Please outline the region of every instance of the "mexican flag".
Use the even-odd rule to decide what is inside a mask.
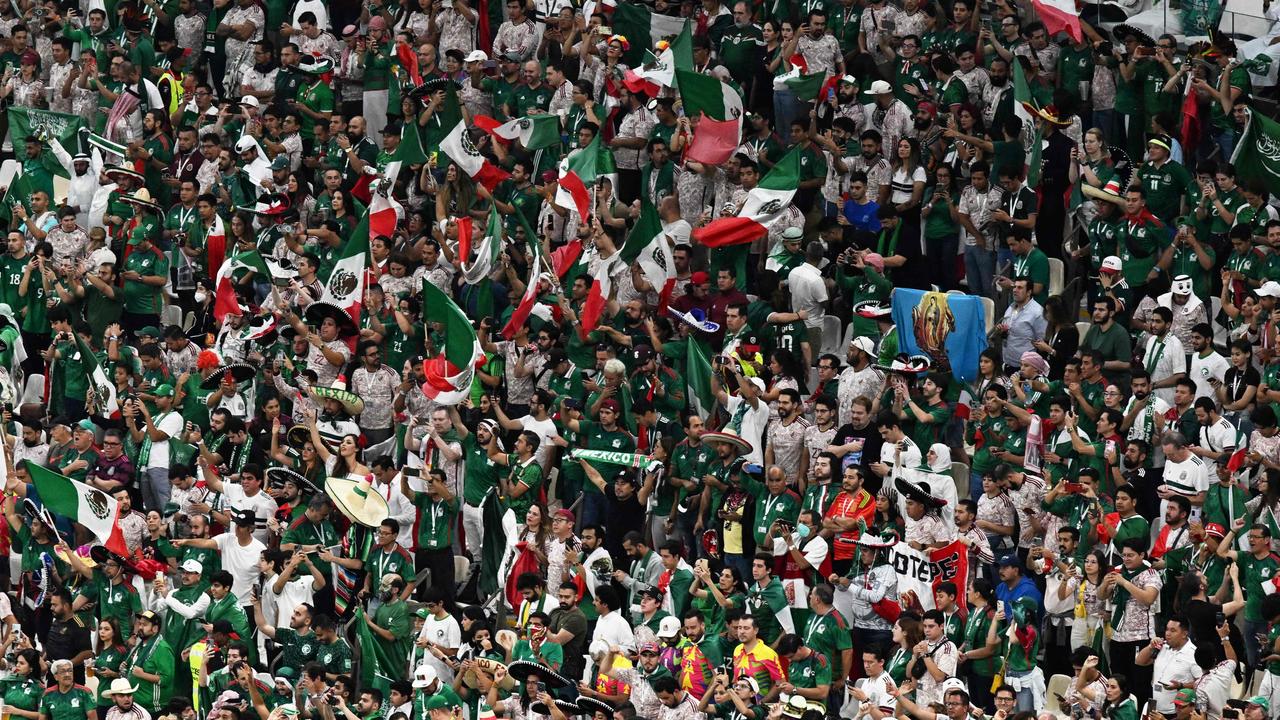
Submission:
[[[689,337],[686,342],[686,357],[685,374],[687,385],[687,396],[691,401],[694,411],[704,419],[708,417],[715,406],[715,398],[711,386],[712,369],[708,351],[701,341],[693,337]]]
[[[661,89],[673,87],[675,82],[675,62],[673,50],[669,46],[656,55],[650,51],[646,51],[643,65],[636,69],[628,69],[625,74],[624,85],[632,92],[643,92],[652,97],[657,96]]]
[[[560,165],[559,182],[554,203],[564,209],[576,209],[583,221],[589,217],[591,197],[589,187],[595,183],[597,179],[611,176],[612,187],[617,188],[616,169],[612,152],[601,142],[601,135],[597,134],[591,143],[562,161]]]
[[[791,203],[799,182],[799,148],[795,148],[783,157],[771,171],[762,178],[758,186],[750,191],[744,205],[736,216],[716,219],[706,226],[693,231],[693,239],[709,247],[719,247],[749,243],[765,234],[770,226]]]
[[[226,251],[226,235],[225,224],[221,215],[216,210],[214,220],[206,235],[205,242],[207,257],[206,268],[221,268],[225,259]]]
[[[367,232],[369,237],[385,237],[389,238],[394,235],[398,220],[404,213],[403,207],[393,198],[382,192],[374,192],[368,210],[368,228]]]
[[[263,278],[270,278],[270,272],[258,251],[252,250],[234,255],[223,262],[214,279],[215,293],[214,316],[219,325],[228,314],[241,314],[243,311],[234,290],[234,277],[238,271],[253,271]]]
[[[661,313],[668,305],[676,283],[674,263],[671,249],[663,230],[661,221],[654,206],[642,198],[640,215],[621,250],[621,260],[629,265],[638,263],[646,280],[660,296],[658,309]]]
[[[394,184],[401,170],[405,166],[419,165],[427,163],[428,159],[424,151],[416,122],[410,122],[404,124],[397,147],[385,169],[382,175]]]
[[[773,84],[775,89],[790,89],[799,100],[810,101],[817,99],[826,84],[827,72],[810,73],[803,55],[796,53],[789,60],[792,67],[790,71],[774,79]]]
[[[1074,41],[1081,42],[1083,35],[1079,13],[1075,0],[1032,0],[1032,5],[1036,15],[1044,25],[1048,35],[1052,36],[1062,31],[1066,31]]]
[[[1273,188],[1280,187],[1280,124],[1264,116],[1255,110],[1250,110],[1243,132],[1237,142],[1231,160],[1235,165],[1237,174],[1242,180],[1249,181],[1258,180],[1264,187]]]
[[[508,173],[487,160],[476,148],[467,132],[466,121],[459,121],[440,143],[440,149],[470,177],[491,191],[501,182],[509,177]]]
[[[390,205],[381,193],[375,193],[372,202],[361,221],[347,241],[324,287],[321,299],[343,308],[359,327],[360,311],[366,280],[366,270],[368,265],[370,236],[374,227],[373,214],[378,212],[378,229],[385,229],[387,213],[395,211],[379,206],[379,197],[385,207]],[[394,216],[390,228],[394,232]]]
[[[118,503],[105,492],[74,480],[30,461],[23,461],[43,505],[52,513],[63,516],[85,527],[109,550],[123,557],[130,556],[122,531],[118,524]]]
[[[529,279],[524,282],[524,293],[502,329],[502,337],[510,340],[529,318],[529,313],[533,312],[534,306],[538,304],[538,278],[542,277],[542,242],[529,228],[517,212],[517,216],[525,230],[525,239],[529,244]]]
[[[459,241],[459,249],[458,256],[465,281],[473,285],[485,279],[494,270],[501,252],[504,234],[502,217],[495,204],[491,206],[485,235],[477,251],[476,259],[472,260],[470,256],[471,244],[471,223],[467,223],[467,238],[464,242],[464,228],[460,220],[458,229]]]
[[[1014,107],[1015,115],[1024,123],[1024,127],[1034,127],[1033,113],[1035,104],[1021,61],[1012,62],[1014,82]],[[1043,129],[1037,129],[1031,142],[1030,151],[1025,169],[1027,187],[1034,187],[1039,184],[1043,139]],[[1000,168],[993,169],[998,173]]]
[[[681,34],[688,27],[686,19],[654,13],[638,3],[621,2],[617,6],[612,15],[612,26],[614,33],[626,37],[630,44],[629,50],[624,51],[622,59],[629,67],[636,67],[642,64],[646,53],[660,41]]]
[[[687,150],[686,159],[714,166],[721,165],[731,158],[740,144],[742,120],[731,120],[721,121],[710,118],[703,114],[694,130],[694,137]]]
[[[612,292],[612,285],[608,270],[609,264],[607,263],[601,266],[601,270],[592,283],[579,315],[579,336],[585,341],[589,334],[598,326]]]
[[[468,317],[458,305],[431,282],[424,278],[422,294],[423,318],[424,323],[437,322],[441,324],[445,339],[444,345],[440,353],[424,362],[425,382],[422,387],[424,395],[442,405],[452,405],[463,401],[469,394],[475,367],[484,357],[475,331]]]
[[[475,124],[496,137],[508,142],[517,141],[527,150],[531,151],[553,146],[560,142],[560,118],[553,114],[537,114],[515,119],[499,124],[494,120],[485,116],[476,116]]]
[[[79,353],[84,360],[82,367],[86,368],[86,379],[89,386],[94,392],[97,414],[109,418],[116,417],[120,410],[115,384],[111,382],[107,373],[98,360],[96,355],[80,336],[79,333],[75,333]]]
[[[743,100],[737,89],[715,77],[695,72],[677,69],[676,76],[685,114],[690,117],[695,116],[700,112],[718,120],[737,120],[743,117]]]

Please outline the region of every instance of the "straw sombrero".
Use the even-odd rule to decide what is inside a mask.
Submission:
[[[140,183],[145,182],[145,178],[142,174],[131,168],[118,165],[106,165],[102,171],[107,177],[113,181],[118,181],[118,177],[127,177]]]
[[[744,455],[752,452],[753,448],[752,444],[747,440],[731,429],[726,429],[722,431],[704,432],[701,437],[704,442],[720,442],[728,444],[734,447],[739,455]]]
[[[153,200],[150,192],[146,187],[140,188],[131,195],[122,195],[119,199],[123,202],[133,205],[146,208],[158,212],[164,211],[161,206]]]
[[[385,498],[373,490],[371,484],[364,478],[359,479],[328,477],[325,482],[325,493],[349,519],[364,526],[376,528],[389,516],[390,512]]]
[[[498,668],[507,671],[507,666],[500,662],[489,658],[473,658],[474,668],[466,672],[463,677],[463,683],[468,687],[474,689],[478,687],[477,672],[483,672],[496,677]],[[497,684],[500,689],[507,692],[514,690],[516,686],[515,680],[507,672]]]
[[[319,405],[323,405],[324,400],[331,399],[336,400],[341,403],[348,414],[354,416],[360,414],[364,408],[364,401],[360,396],[345,388],[345,380],[344,376],[339,376],[330,387],[318,386],[311,386],[308,391],[311,396]]]
[[[1062,117],[1059,110],[1055,106],[1051,104],[1041,108],[1036,106],[1032,103],[1024,101],[1021,104],[1025,110],[1034,115],[1038,116],[1045,121],[1059,127],[1066,127],[1070,125],[1071,121]]]
[[[1113,177],[1105,184],[1103,188],[1097,188],[1087,183],[1082,183],[1081,190],[1082,194],[1089,197],[1119,205],[1123,205],[1125,200],[1121,193],[1122,189],[1118,178]]]

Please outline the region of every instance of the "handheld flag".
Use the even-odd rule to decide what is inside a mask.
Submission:
[[[1237,175],[1243,180],[1255,180],[1270,188],[1280,187],[1280,124],[1251,109],[1243,131],[1237,142],[1231,160],[1236,166]]]
[[[476,148],[467,132],[467,127],[465,121],[460,121],[440,143],[440,148],[459,168],[475,181],[483,185],[491,191],[501,182],[509,177],[509,174],[487,160]]]
[[[495,204],[491,208],[485,234],[473,261],[470,257],[470,240],[463,241],[464,229],[460,221],[458,230],[459,240],[459,259],[463,272],[463,277],[468,284],[475,284],[486,278],[496,266],[501,253],[504,235],[502,217]]]
[[[709,247],[720,247],[748,243],[762,236],[790,204],[798,186],[800,157],[798,147],[783,157],[748,195],[746,202],[735,217],[719,218],[692,233],[693,239]]]
[[[616,187],[616,169],[612,152],[601,142],[601,137],[598,133],[590,144],[560,163],[559,184],[554,202],[559,206],[566,209],[576,209],[583,220],[590,216],[590,194],[588,188],[600,178],[610,177],[612,185]]]
[[[616,6],[612,18],[612,27],[615,34],[621,35],[629,39],[630,47],[623,52],[623,61],[630,67],[636,67],[643,64],[645,52],[659,41],[682,33],[688,26],[687,20],[678,17],[654,13],[638,3],[621,2]]]
[[[1074,41],[1079,42],[1084,38],[1079,13],[1075,0],[1032,0],[1032,4],[1036,14],[1045,27],[1047,34],[1051,37],[1062,31],[1066,32]]]
[[[741,134],[741,121],[735,120],[718,121],[703,114],[694,131],[694,136],[686,154],[686,159],[710,165],[721,165],[731,158],[738,147]]]
[[[378,197],[386,197],[377,192],[374,197],[374,204],[370,205],[360,223],[352,232],[341,252],[323,289],[322,299],[344,309],[358,326],[360,321],[360,312],[366,281],[366,269],[368,264],[371,221],[371,214],[377,209],[380,214],[379,223],[385,223],[387,208],[377,206]]]
[[[508,339],[513,338],[525,323],[537,302],[539,284],[542,271],[542,250],[541,243],[536,234],[529,230],[523,220],[523,216],[517,211],[517,217],[525,227],[526,238],[531,255],[524,293],[501,332],[502,336]]]
[[[620,252],[622,261],[629,265],[637,262],[646,280],[659,295],[659,313],[666,309],[676,283],[676,277],[672,252],[663,231],[661,221],[654,206],[642,198],[640,215]]]
[[[466,315],[453,300],[424,277],[422,294],[424,322],[439,322],[442,326],[445,341],[440,353],[424,362],[425,383],[422,387],[424,394],[441,405],[451,405],[462,401],[469,394],[476,364],[483,359],[483,354],[475,331]]]
[[[75,334],[78,350],[80,354],[88,385],[93,391],[98,414],[105,417],[116,417],[120,410],[116,388],[92,350],[76,332]]]
[[[684,110],[687,116],[694,116],[701,112],[718,120],[740,120],[743,115],[743,100],[737,89],[715,77],[685,70],[676,70],[676,77]]]
[[[82,525],[101,541],[107,549],[123,557],[130,555],[121,529],[118,524],[118,504],[115,499],[101,490],[79,482],[30,461],[24,461],[27,471],[44,507],[54,514],[63,516]]]
[[[508,142],[517,140],[526,149],[531,151],[557,145],[560,141],[560,118],[553,114],[538,114],[514,119],[491,128],[484,127],[490,119],[479,115],[474,123],[496,137]]]

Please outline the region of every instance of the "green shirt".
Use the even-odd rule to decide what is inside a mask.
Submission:
[[[80,594],[89,601],[96,603],[96,614],[99,619],[111,618],[116,620],[120,628],[121,642],[127,641],[131,634],[133,617],[143,608],[138,594],[131,584],[123,582],[116,584],[110,583],[104,575],[95,572],[94,578],[82,587]]]
[[[787,671],[788,680],[795,688],[808,689],[815,688],[825,685],[830,685],[834,673],[828,660],[821,652],[814,650],[809,656],[803,659],[795,659],[790,662]]]
[[[525,85],[518,86],[514,93],[512,107],[512,117],[524,117],[530,114],[530,111],[535,109],[547,112],[553,93],[552,89],[544,83],[535,89]]]
[[[437,550],[447,548],[452,544],[453,532],[453,520],[459,510],[459,503],[456,497],[449,500],[433,499],[425,492],[419,492],[414,495],[413,504],[422,511],[419,516],[419,531],[417,544],[420,549]],[[532,494],[536,497],[536,486],[519,499],[524,499]],[[537,467],[535,462],[532,467]]]
[[[1249,552],[1239,551],[1236,556],[1236,562],[1240,569],[1240,578],[1245,597],[1245,620],[1255,622],[1264,622],[1268,619],[1262,616],[1261,603],[1266,594],[1262,587],[1262,583],[1272,581],[1280,570],[1280,556],[1270,552],[1260,560]]]
[[[163,307],[162,294],[162,286],[149,285],[139,280],[123,280],[124,311],[136,314],[158,314]],[[124,261],[124,272],[133,271],[144,277],[167,277],[169,270],[168,258],[159,250],[153,247],[149,250],[139,250],[136,246]]]
[[[332,89],[325,83],[317,79],[313,85],[303,85],[299,87],[295,98],[298,104],[302,105],[315,112],[322,113],[334,111],[334,99]],[[304,140],[313,140],[315,135],[315,126],[317,121],[299,111],[298,116],[301,122],[300,133]]]
[[[407,658],[413,642],[407,604],[403,600],[381,604],[374,613],[373,623],[392,633],[395,639],[388,641],[375,634],[374,641],[380,645],[390,646],[386,656],[396,658]],[[384,669],[393,680],[405,679],[406,666],[399,664],[395,664]]]
[[[487,450],[479,445],[474,433],[469,433],[461,442],[465,456],[463,498],[466,503],[473,507],[479,507],[489,489],[497,485],[499,469],[497,465],[488,455]]]
[[[291,628],[276,628],[275,642],[281,647],[281,655],[278,666],[295,670],[293,677],[301,677],[301,671],[304,665],[314,660],[319,649],[319,643],[313,631],[303,635]]]
[[[522,518],[532,504],[536,501],[539,489],[543,481],[542,469],[533,456],[527,464],[522,463],[516,454],[512,453],[507,455],[508,469],[508,482],[514,487],[517,482],[528,489],[518,497],[506,497],[507,505],[515,514],[516,518]]]
[[[162,633],[171,648],[179,653],[204,638],[199,618],[187,619],[177,612],[170,609],[165,615],[165,620]],[[200,581],[191,586],[179,586],[172,591],[171,597],[187,605],[193,604],[204,594],[208,587],[207,583]],[[206,570],[208,574],[212,573]]]
[[[839,611],[833,608],[828,613],[820,615],[815,612],[809,616],[801,633],[801,637],[806,645],[813,648],[830,661],[830,672],[832,677],[844,677],[846,669],[843,665],[843,651],[852,649],[852,636],[849,624]]]
[[[972,609],[964,622],[962,650],[971,651],[985,648],[987,644],[987,638],[992,619],[991,613],[986,612],[986,608],[976,610]],[[992,677],[995,673],[995,659],[994,656],[970,660],[970,668],[974,674],[984,677]]]
[[[339,636],[331,644],[318,644],[315,660],[325,666],[327,670],[340,674],[349,674],[352,670],[352,650],[349,644]]]
[[[339,537],[334,526],[328,519],[317,524],[310,521],[304,514],[292,522],[282,537],[282,543],[290,543],[300,545],[316,545],[322,547],[331,547],[339,543]],[[318,570],[327,577],[330,572],[332,564],[319,559],[318,554],[312,560]]]
[[[5,707],[14,707],[24,710],[33,711],[38,708],[46,688],[39,682],[33,679],[21,678],[17,676],[10,676],[4,680],[3,700]]]
[[[158,634],[150,638],[142,641],[136,646],[131,658],[127,659],[122,674],[129,678],[138,688],[134,698],[134,702],[154,713],[168,703],[173,690],[173,681],[176,668],[174,652],[162,635]],[[146,673],[158,675],[159,679],[156,683],[130,676],[134,667],[139,667]]]
[[[601,450],[626,453],[635,452],[636,447],[634,437],[617,424],[612,431],[606,429],[598,422],[583,420],[579,422],[579,437],[585,439],[584,448],[592,450]],[[597,461],[588,461],[607,480],[614,476],[619,467]],[[583,488],[583,493],[600,493],[594,484],[588,483]]]
[[[750,24],[740,28],[736,24],[725,31],[720,39],[718,54],[720,61],[735,79],[741,83],[752,77],[757,70],[759,59],[764,48],[764,44],[761,27],[755,24]]]
[[[1149,162],[1141,166],[1138,172],[1137,179],[1146,192],[1146,203],[1152,214],[1166,222],[1180,215],[1181,202],[1194,183],[1186,168],[1179,163],[1169,160],[1157,168]]]
[[[775,642],[782,632],[782,627],[775,614],[789,609],[783,586],[779,578],[771,577],[767,585],[762,589],[757,581],[749,588],[746,599],[746,607],[749,614],[754,617],[758,628],[760,639],[768,644]]]
[[[71,689],[64,693],[55,685],[45,691],[39,705],[41,714],[47,716],[52,720],[89,720],[91,712],[96,713],[96,702],[92,693],[84,685],[73,685]]]
[[[1011,271],[1014,278],[1028,277],[1034,284],[1041,284],[1041,291],[1035,294],[1036,301],[1042,304],[1047,301],[1049,293],[1049,264],[1047,255],[1039,249],[1033,247],[1026,257],[1014,255]]]

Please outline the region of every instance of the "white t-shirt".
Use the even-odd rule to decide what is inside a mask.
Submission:
[[[557,435],[556,425],[550,418],[540,421],[535,419],[531,416],[525,415],[519,420],[525,430],[532,432],[538,436],[540,441],[535,457],[537,461],[543,468],[544,472],[549,470],[547,465],[549,453],[553,443],[548,439]]]
[[[458,621],[450,615],[446,615],[444,619],[437,619],[433,616],[427,616],[417,639],[426,639],[446,648],[457,649],[461,644],[461,630]],[[430,664],[441,678],[447,678],[451,681],[454,674],[452,668],[428,651],[424,655],[424,661]]]
[[[153,423],[157,429],[165,433],[169,437],[177,436],[182,430],[184,425],[183,415],[175,411],[170,411],[158,417],[153,416]],[[145,469],[152,468],[168,468],[170,464],[169,439],[157,442],[153,441],[151,445],[151,451]]]
[[[241,546],[233,532],[226,532],[213,537],[220,553],[222,568],[230,573],[233,578],[232,591],[240,605],[248,604],[251,600],[249,591],[259,577],[258,562],[263,552],[267,551],[267,546],[255,537],[248,545]]]
[[[265,592],[274,606],[274,613],[268,616],[268,620],[276,627],[290,627],[289,623],[294,610],[298,605],[305,603],[312,604],[314,597],[314,586],[315,578],[301,566],[297,570],[305,573],[301,576],[296,575],[286,583],[279,595],[271,591],[277,576],[273,576],[267,583]],[[263,603],[269,602],[267,597],[263,597]]]
[[[1214,397],[1214,389],[1207,380],[1212,377],[1220,381],[1225,380],[1225,373],[1230,366],[1228,359],[1215,351],[1203,358],[1197,353],[1192,353],[1188,378],[1196,383],[1196,398]]]
[[[902,441],[906,444],[906,448],[902,455],[901,461],[904,468],[914,468],[922,465],[922,454],[919,448],[910,437],[904,437]],[[879,461],[891,467],[895,465],[896,451],[896,443],[885,442],[881,447]]]
[[[923,167],[917,166],[909,178],[903,168],[896,169],[891,178],[891,189],[890,202],[897,204],[905,203],[911,199],[915,182],[927,183],[927,174]]]
[[[1181,341],[1171,332],[1167,332],[1164,338],[1157,339],[1154,335],[1148,338],[1143,357],[1143,363],[1149,370],[1153,382],[1162,381],[1177,374],[1185,373],[1187,369],[1185,354]],[[1168,387],[1155,390],[1156,395],[1169,404],[1173,404],[1176,387]]]
[[[1171,490],[1184,495],[1192,495],[1207,491],[1209,485],[1208,466],[1200,457],[1190,453],[1185,461],[1177,462],[1166,456],[1162,478],[1162,482]],[[1160,525],[1162,525],[1168,503],[1165,499],[1161,502],[1160,515]],[[1193,508],[1192,515],[1193,520],[1198,519],[1199,513],[1197,508]]]
[[[752,450],[745,455],[746,463],[763,464],[763,444],[762,437],[770,415],[768,404],[762,400],[758,399],[755,408],[747,407],[743,408],[740,436],[751,444]],[[727,409],[731,417],[735,416],[739,408],[745,401],[741,396],[729,396],[727,404]]]
[[[255,495],[251,497],[245,494],[243,487],[237,483],[224,482],[223,493],[229,507],[236,510],[250,510],[254,512],[256,521],[255,526],[254,537],[265,544],[269,538],[269,533],[267,529],[267,521],[274,516],[278,508],[278,504],[266,492],[261,490]]]

